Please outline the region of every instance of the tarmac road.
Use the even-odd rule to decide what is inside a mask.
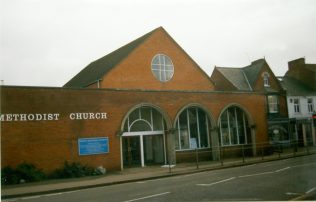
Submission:
[[[55,201],[62,201],[66,202],[73,201],[81,202],[86,201],[92,202],[103,201],[119,201],[123,202],[140,201],[217,201],[222,200],[226,201],[271,200],[316,200],[316,155],[305,156],[245,166],[205,172],[166,178],[157,179],[95,188],[66,192],[3,200],[4,201],[46,202]]]

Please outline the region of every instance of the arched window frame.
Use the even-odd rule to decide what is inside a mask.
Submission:
[[[194,106],[193,106],[185,108],[182,112],[181,110],[181,112],[177,118],[176,123],[176,133],[175,138],[176,144],[176,151],[182,151],[196,149],[201,149],[210,148],[210,131],[209,133],[210,125],[210,120],[207,114],[202,108]],[[193,140],[191,136],[191,132],[190,123],[190,114],[189,110],[193,110],[195,111],[197,126],[197,133],[196,142],[192,142]],[[205,137],[202,137],[201,126],[202,124],[199,119],[200,119],[200,112],[204,112],[203,113],[205,117],[202,118],[205,119],[205,126],[204,130],[206,131],[206,136],[207,146],[203,146],[201,143],[203,138],[205,142]],[[188,147],[183,147],[181,143],[182,141],[183,134],[180,134],[183,132],[187,132],[187,137],[186,141],[188,142]],[[180,120],[180,116],[185,116],[186,120],[185,121],[185,128],[181,128]]]
[[[154,125],[157,124],[157,127],[159,123],[160,125],[160,130],[158,131],[163,131],[165,127],[163,117],[161,113],[155,109],[151,107],[147,107],[142,107],[137,108],[130,113],[125,122],[124,127],[124,132],[134,132],[130,130],[134,127],[132,126],[139,122],[143,122],[149,126],[150,127],[150,131],[156,131]],[[144,110],[144,108],[146,108],[150,110],[150,120],[147,120],[142,117],[142,110]],[[161,122],[160,123],[156,122],[155,123],[154,114],[154,110],[156,111],[156,115],[160,115],[159,116]],[[137,112],[138,110],[137,117],[137,118],[132,121],[130,119],[131,115],[135,112]]]
[[[224,110],[220,117],[219,125],[220,133],[220,141],[222,146],[231,146],[244,145],[250,143],[251,139],[248,139],[247,133],[249,126],[249,122],[247,116],[247,115],[243,109],[237,106],[230,106]],[[240,134],[238,123],[240,121],[242,121],[243,133],[244,134]],[[235,136],[236,140],[235,142],[233,141],[234,137],[234,129],[232,126],[236,126],[236,134]],[[222,123],[223,118],[225,118],[227,122],[226,124]],[[237,110],[242,113],[241,115],[237,115]],[[228,126],[224,129],[222,125],[226,125]],[[229,111],[233,111],[233,113],[229,114]],[[241,138],[243,138],[244,142],[241,141]],[[234,115],[232,119],[230,115]],[[225,134],[223,132],[223,131],[227,131]],[[225,135],[226,140],[224,139],[224,135]],[[241,120],[239,120],[240,118],[242,116]],[[222,117],[225,116],[227,117]]]

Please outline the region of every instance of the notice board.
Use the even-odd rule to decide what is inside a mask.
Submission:
[[[108,137],[98,137],[94,138],[80,138],[78,139],[78,143],[79,155],[91,155],[107,153],[109,152],[109,141]]]

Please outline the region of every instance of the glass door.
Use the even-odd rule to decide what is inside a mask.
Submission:
[[[123,162],[124,166],[130,167],[135,166],[140,166],[141,164],[140,137],[138,136],[131,136],[129,137],[124,137],[123,140]]]
[[[163,135],[146,135],[144,136],[143,137],[144,157],[144,161],[145,165],[163,164],[164,162],[164,152]]]

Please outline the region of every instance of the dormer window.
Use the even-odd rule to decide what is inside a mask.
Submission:
[[[264,72],[262,76],[263,76],[263,82],[265,87],[269,87],[270,86],[269,77],[270,77],[269,73],[265,72]]]

